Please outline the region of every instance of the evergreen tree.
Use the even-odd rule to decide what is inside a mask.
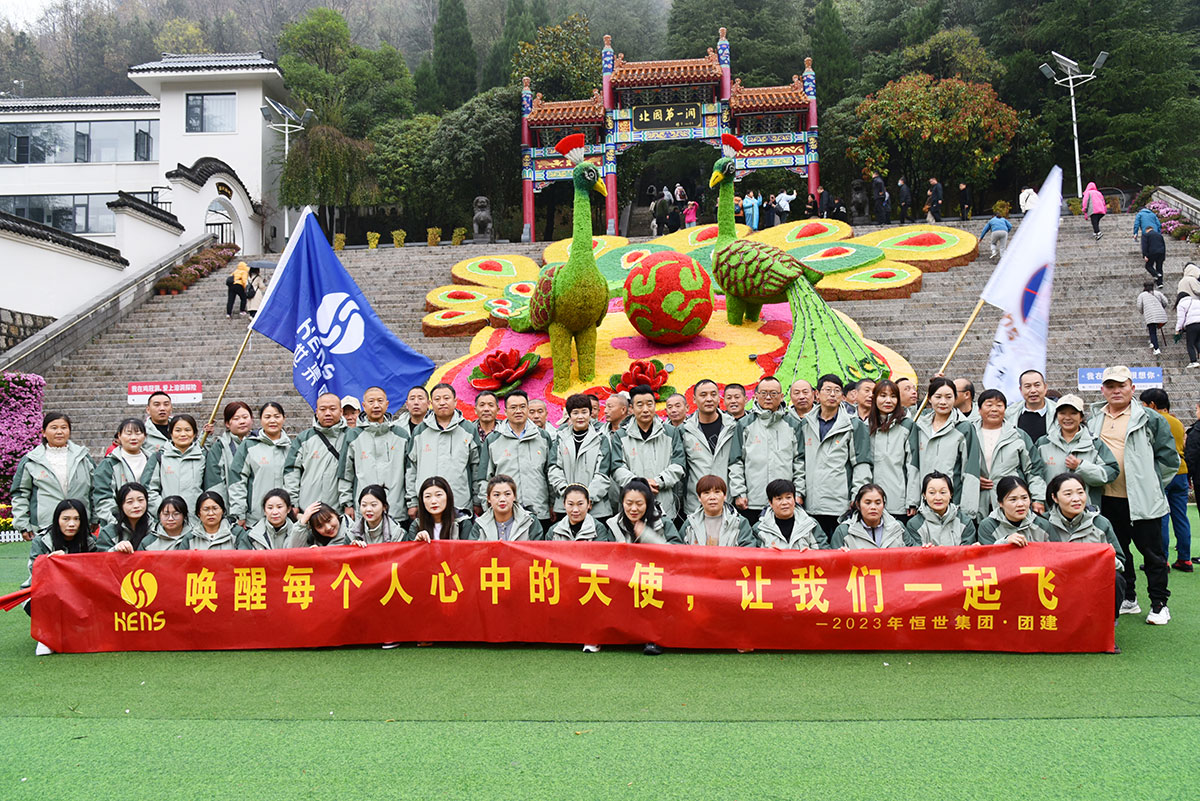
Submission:
[[[748,86],[778,85],[790,83],[792,74],[799,74],[803,69],[803,54],[799,51],[800,30],[791,0],[674,0],[668,17],[667,48],[670,58],[696,58],[704,55],[709,47],[715,47],[719,28],[726,26],[731,47],[733,71]]]
[[[526,9],[524,0],[509,0],[506,11],[504,30],[501,37],[493,47],[484,66],[480,87],[484,89],[507,84],[511,80],[512,59],[519,42],[532,42],[536,33],[530,13]]]
[[[535,29],[544,27],[550,25],[550,14],[546,0],[531,0],[530,9],[531,19]]]
[[[440,91],[432,63],[429,59],[424,59],[413,73],[413,80],[415,87],[415,108],[418,113],[439,113],[443,108]]]
[[[812,32],[812,53],[817,80],[818,109],[830,107],[842,99],[846,93],[846,81],[856,76],[858,64],[838,11],[833,0],[822,0],[815,10]]]
[[[434,44],[432,58],[432,67],[438,88],[438,99],[443,108],[455,109],[475,94],[478,59],[470,32],[463,0],[440,0],[437,20],[434,27]]]

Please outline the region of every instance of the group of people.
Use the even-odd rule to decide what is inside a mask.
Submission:
[[[673,233],[683,227],[693,227],[697,225],[699,213],[699,203],[695,200],[690,200],[684,187],[676,182],[674,192],[664,185],[660,191],[653,186],[647,188],[652,216],[651,236],[661,236]]]
[[[644,385],[602,401],[593,395],[571,395],[559,424],[550,424],[545,402],[516,389],[503,399],[484,391],[474,399],[475,422],[464,419],[453,386],[413,387],[395,417],[385,390],[375,386],[358,398],[321,395],[310,427],[291,437],[281,404],[267,401],[256,412],[239,400],[224,406],[224,430],[201,446],[202,428],[160,391],[149,398],[145,419],[122,419],[106,456],[96,465],[86,447],[71,440],[71,421],[62,413],[45,414],[42,442],[19,461],[12,484],[14,527],[32,542],[30,564],[41,555],[99,550],[266,549],[444,539],[601,541],[805,549],[858,549],[1068,541],[1111,543],[1116,551],[1119,612],[1139,614],[1131,543],[1142,553],[1151,608],[1148,623],[1168,622],[1167,517],[1175,518],[1179,570],[1191,572],[1184,431],[1162,389],[1145,390],[1136,404],[1130,370],[1113,366],[1103,373],[1103,402],[1089,407],[1073,394],[1053,399],[1039,371],[1021,374],[1021,400],[1011,403],[998,389],[977,393],[971,381],[937,376],[927,384],[925,413],[918,415],[916,385],[909,379],[846,382],[833,374],[785,388],[773,375],[760,379],[750,400],[745,386],[702,380],[692,388],[692,406],[682,394],[667,399],[665,419],[658,416],[656,392]],[[1185,437],[1200,468],[1200,422]]]
[[[1190,261],[1185,264],[1172,301],[1163,293],[1165,277],[1164,268],[1166,253],[1165,239],[1161,231],[1161,221],[1151,209],[1144,207],[1135,214],[1133,236],[1135,241],[1140,238],[1144,266],[1150,277],[1143,282],[1143,289],[1136,299],[1136,308],[1147,328],[1150,346],[1154,355],[1160,355],[1163,344],[1163,329],[1169,321],[1169,312],[1173,307],[1175,312],[1174,340],[1184,339],[1188,357],[1187,369],[1200,368],[1200,266]]]

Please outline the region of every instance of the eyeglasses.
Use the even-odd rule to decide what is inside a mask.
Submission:
[[[756,396],[765,398],[778,397],[782,394],[780,391],[774,391],[764,390],[756,392]]]

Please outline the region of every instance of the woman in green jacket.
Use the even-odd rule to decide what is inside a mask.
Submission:
[[[197,441],[198,427],[194,418],[187,414],[173,416],[168,425],[171,442],[153,455],[140,481],[150,490],[150,509],[156,510],[163,497],[173,495],[181,496],[189,506],[193,506],[206,489],[205,476],[206,458]]]
[[[206,446],[206,488],[215,490],[228,500],[229,496],[228,487],[232,477],[236,475],[231,472],[232,465],[241,444],[250,433],[253,425],[253,415],[249,405],[242,401],[232,401],[224,406],[223,415],[225,432],[209,441]]]
[[[391,517],[389,501],[385,487],[379,484],[371,484],[361,488],[358,499],[358,513],[355,519],[349,523],[349,536],[352,541],[369,545],[396,542],[403,540],[405,531],[399,522]]]
[[[995,487],[998,504],[991,514],[980,523],[978,529],[978,543],[985,545],[997,545],[1012,544],[1022,547],[1032,541],[1047,541],[1049,529],[1046,521],[1031,512],[1032,502],[1028,484],[1022,477],[1009,475],[998,480]]]
[[[502,474],[498,474],[489,479],[486,485],[485,494],[488,507],[475,521],[478,539],[511,541],[526,540],[544,540],[544,531],[538,519],[522,506],[516,503],[517,493],[516,482],[512,477]]]
[[[910,443],[913,424],[905,415],[898,386],[890,380],[884,380],[875,385],[872,404],[868,419],[872,458],[872,480],[884,489],[888,499],[887,512],[901,520],[911,516],[916,509],[908,504],[910,483],[917,480],[912,474]]]
[[[440,476],[430,476],[423,481],[417,493],[417,515],[410,525],[405,540],[429,542],[433,540],[449,540],[454,539],[469,540],[478,539],[478,532],[470,516],[457,510],[453,490],[448,481]]]
[[[608,527],[616,542],[648,544],[683,544],[682,538],[671,520],[667,518],[655,502],[653,493],[649,485],[641,479],[634,479],[625,485],[620,494],[617,514],[608,521]]]
[[[935,471],[946,473],[952,477],[954,490],[953,500],[967,516],[974,517],[979,507],[981,454],[975,427],[960,418],[955,406],[957,391],[953,382],[943,377],[935,377],[929,382],[927,394],[932,412],[921,416],[914,424],[910,436],[910,456],[913,476],[922,476]],[[920,482],[912,480],[909,484],[908,505],[914,507],[919,503]]]
[[[294,527],[288,544],[288,548],[321,547],[353,544],[350,539],[345,522],[332,507],[323,502],[317,501],[309,505],[298,518]],[[354,544],[365,548],[365,542],[358,541]]]
[[[115,520],[101,527],[98,544],[99,550],[129,553],[139,549],[143,541],[151,533],[153,516],[149,513],[148,489],[140,483],[128,482],[117,491],[115,499]]]
[[[147,551],[163,551],[184,549],[186,540],[191,530],[192,522],[189,518],[187,503],[180,496],[168,496],[161,501],[157,514],[157,523],[136,548]]]
[[[96,543],[89,533],[90,527],[86,505],[80,499],[68,498],[59,502],[50,514],[51,521],[46,530],[32,541],[28,563],[29,576],[21,586],[26,589],[32,585],[32,572],[35,561],[42,556],[58,557],[70,554],[96,552]],[[53,652],[41,642],[36,642],[35,655],[47,655]],[[31,614],[31,601],[26,601],[23,606],[26,612]]]
[[[115,520],[117,513],[117,504],[115,497],[119,489],[129,483],[140,483],[149,459],[143,447],[146,437],[144,423],[138,418],[125,418],[119,425],[114,438],[118,446],[100,461],[92,476],[92,504],[94,520],[102,527]]]
[[[781,550],[794,550],[823,549],[828,545],[822,529],[796,502],[796,487],[790,479],[776,479],[768,483],[765,491],[770,505],[762,512],[753,528],[759,547]]]
[[[33,540],[35,532],[46,530],[52,523],[54,512],[59,502],[68,499],[78,499],[91,516],[92,479],[95,463],[86,448],[71,441],[71,421],[65,413],[49,412],[43,416],[42,441],[19,461],[14,471],[11,488],[13,527],[27,541]]]
[[[1049,529],[1048,540],[1058,542],[1074,542],[1107,544],[1113,547],[1115,558],[1115,617],[1119,617],[1119,612],[1125,593],[1123,550],[1110,522],[1100,514],[1097,508],[1088,504],[1089,495],[1082,476],[1067,471],[1052,478],[1047,487],[1046,505],[1050,510],[1047,520]]]
[[[226,518],[226,506],[221,494],[210,490],[202,493],[196,501],[195,510],[199,525],[195,526],[189,534],[185,535],[181,550],[235,550],[237,546],[237,535],[232,529]]]
[[[230,467],[228,497],[231,516],[241,528],[253,527],[261,518],[262,506],[267,493],[271,490],[284,487],[283,472],[291,441],[283,429],[285,418],[282,406],[271,400],[260,408],[260,431],[247,437],[239,447]]]
[[[563,516],[547,533],[546,539],[552,541],[560,541],[613,542],[613,537],[607,527],[599,526],[591,514],[592,504],[588,488],[582,484],[574,483],[567,486],[562,494],[562,502],[564,506]]]
[[[952,502],[953,490],[952,479],[946,474],[936,471],[925,475],[922,484],[922,502],[917,512],[908,522],[905,533],[905,542],[908,546],[925,548],[938,546],[943,547],[975,544],[977,535],[976,524],[959,510],[958,506]]]
[[[295,518],[290,495],[280,487],[267,492],[263,500],[262,509],[263,515],[253,527],[238,536],[237,545],[238,550],[269,550],[286,548],[295,523]]]
[[[700,507],[687,517],[681,533],[684,544],[693,545],[714,545],[730,547],[758,547],[758,541],[745,517],[741,516],[733,507],[727,504],[727,485],[721,477],[714,475],[703,475],[696,481],[696,493],[699,499]]]
[[[1075,474],[1086,484],[1092,506],[1099,506],[1104,486],[1117,478],[1120,468],[1111,450],[1099,437],[1093,437],[1085,425],[1086,406],[1077,395],[1068,395],[1059,399],[1050,425],[1045,436],[1039,438],[1035,445],[1043,461],[1045,479],[1049,480],[1060,474],[1070,472]]]
[[[868,483],[859,489],[853,501],[849,519],[838,526],[831,536],[830,548],[845,550],[872,549],[902,547],[906,545],[903,525],[886,511],[886,493],[878,484]]]

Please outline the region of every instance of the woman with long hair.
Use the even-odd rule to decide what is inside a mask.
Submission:
[[[910,435],[909,449],[911,469],[910,475],[922,476],[935,471],[951,475],[954,491],[953,501],[965,513],[974,518],[977,512],[980,494],[981,453],[977,433],[973,425],[963,420],[955,408],[957,392],[953,381],[939,375],[929,381],[927,395],[932,413],[923,415],[913,423]],[[920,482],[909,481],[907,505],[914,508],[919,504]]]
[[[65,498],[54,507],[50,516],[51,522],[31,543],[28,565],[29,576],[22,585],[23,589],[30,587],[32,582],[32,572],[35,561],[42,556],[58,557],[67,555],[94,552],[97,548],[95,540],[89,534],[90,526],[86,504],[76,498]],[[51,649],[42,643],[36,642],[35,653],[40,656],[52,653]],[[31,601],[26,601],[23,606],[26,612],[31,614]]]
[[[654,495],[649,485],[644,479],[636,478],[628,482],[621,490],[617,513],[607,523],[616,542],[663,544],[683,544],[683,540],[672,521],[664,515],[654,499]]]
[[[915,505],[909,505],[909,483],[913,482],[910,445],[913,422],[907,418],[901,401],[899,386],[890,380],[884,380],[875,385],[868,417],[868,427],[872,449],[873,469],[872,480],[883,488],[888,499],[887,512],[898,518],[907,518],[915,512]]]
[[[152,530],[152,517],[149,511],[149,493],[144,485],[134,482],[129,482],[120,487],[115,496],[115,519],[101,528],[98,545],[100,550],[130,553],[141,548],[142,543]]]
[[[114,521],[118,504],[115,498],[117,491],[128,483],[140,483],[148,461],[148,456],[143,447],[146,437],[146,429],[142,420],[131,417],[120,421],[114,437],[116,447],[97,464],[92,479],[92,506],[94,519],[102,527]]]
[[[468,515],[460,514],[455,506],[453,490],[448,482],[440,476],[430,476],[422,482],[417,495],[418,500],[417,515],[410,525],[406,539],[418,541],[447,540],[453,539],[470,540],[479,537],[474,523]]]
[[[886,493],[878,484],[868,483],[861,487],[856,494],[851,506],[849,519],[838,526],[831,537],[830,548],[845,550],[905,547],[904,526],[886,511]]]

